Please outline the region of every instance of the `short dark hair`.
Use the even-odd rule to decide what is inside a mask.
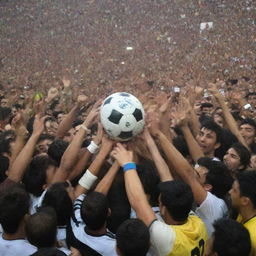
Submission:
[[[231,175],[225,164],[219,161],[212,160],[211,158],[207,157],[203,157],[198,159],[197,163],[201,166],[205,167],[208,171],[206,175],[206,183],[207,183],[213,186],[212,187],[211,193],[215,195],[220,198],[224,198],[232,186],[233,180]]]
[[[87,227],[92,230],[97,230],[103,227],[103,226],[106,222],[108,215],[108,208],[109,210],[107,197],[101,193],[94,191],[93,191],[86,196],[83,201],[81,209],[81,216]]]
[[[128,219],[121,224],[117,230],[116,235],[117,248],[118,248],[123,256],[146,256],[147,253],[149,249],[150,243],[150,238],[149,231],[147,227],[141,220],[137,219]]]
[[[42,194],[43,190],[43,185],[45,185],[47,181],[47,168],[52,165],[52,167],[56,165],[54,161],[47,155],[43,155],[39,155],[35,156],[30,164],[29,168],[25,174],[23,180],[23,182],[27,191],[35,196],[39,196]]]
[[[211,103],[204,102],[206,103],[201,103],[200,109],[202,110],[204,108],[211,108],[212,107],[213,109],[213,104]]]
[[[4,231],[8,234],[15,234],[17,231],[25,215],[29,213],[30,202],[30,198],[29,195],[21,185],[15,185],[1,193],[0,198],[0,222],[2,226]]]
[[[245,118],[247,119],[243,119],[240,125],[240,126],[246,124],[250,125],[250,126],[254,127],[254,128],[256,132],[256,121],[254,119],[250,118]]]
[[[245,171],[243,172],[242,172],[237,175],[237,180],[239,184],[240,190],[240,196],[244,196],[248,197],[251,201],[255,209],[256,207],[256,172],[252,171]]]
[[[140,163],[138,164],[137,165],[137,172],[143,186],[144,190],[146,194],[150,195],[150,202],[152,205],[153,206],[158,204],[158,200],[159,192],[157,188],[157,186],[160,181],[160,179],[154,166],[153,163],[146,159],[141,159]]]
[[[242,167],[242,170],[246,169],[250,162],[250,159],[251,155],[249,151],[245,146],[238,142],[233,144],[232,143],[231,148],[233,148],[239,156],[240,157],[240,161],[241,165],[245,166],[244,167],[243,169]]]
[[[49,247],[53,247],[55,245],[57,232],[57,223],[55,214],[53,209],[53,213],[48,212],[44,211],[38,212],[28,217],[26,221],[25,228],[26,235],[29,242],[33,245],[39,248]]]
[[[182,181],[175,180],[171,181],[161,182],[158,186],[160,193],[160,198],[162,203],[167,209],[169,213],[175,221],[185,221],[188,217],[190,210],[191,210],[194,199],[192,191],[189,185],[188,185]]]
[[[223,138],[222,133],[223,135],[223,131],[221,127],[215,122],[211,120],[210,120],[203,122],[201,126],[201,128],[206,128],[208,130],[213,131],[216,135],[216,142],[218,143],[222,143]]]
[[[29,256],[66,256],[66,254],[58,249],[56,248],[42,248],[40,249],[36,252]]]
[[[215,231],[214,230],[213,252],[216,252],[220,256],[240,256],[244,255],[246,256],[250,254],[251,246],[251,242],[249,233],[247,229],[241,224],[231,219],[222,218],[218,220],[213,224]]]
[[[61,159],[63,155],[69,144],[69,143],[63,140],[59,139],[53,141],[50,145],[48,149],[48,155],[56,162],[58,166],[60,165]]]
[[[37,142],[38,143],[45,140],[50,140],[54,141],[55,137],[53,135],[45,133],[46,134],[41,134],[38,139]]]
[[[1,121],[6,120],[6,119],[11,117],[12,110],[10,109],[12,108],[6,107],[0,107],[0,119]]]
[[[67,225],[69,221],[72,214],[73,206],[72,201],[67,192],[66,189],[68,186],[67,182],[59,182],[61,183],[56,183],[51,185],[47,190],[44,197],[42,204],[42,207],[48,206],[53,207],[56,212],[57,218],[57,225],[62,226]]]

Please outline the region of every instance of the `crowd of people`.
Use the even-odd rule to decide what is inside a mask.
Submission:
[[[0,87],[0,256],[94,256],[98,255],[109,256],[164,256],[169,255],[188,256],[256,256],[256,85],[250,86],[241,79],[224,81],[218,80],[205,86],[177,86],[172,90],[149,86],[147,92],[132,87],[130,92],[142,102],[145,112],[145,125],[142,133],[128,142],[121,143],[109,138],[98,118],[103,98],[109,95],[86,95],[83,89],[73,85],[69,79],[63,78],[61,86],[49,88],[47,92],[40,88],[25,87],[8,89],[4,85]]]

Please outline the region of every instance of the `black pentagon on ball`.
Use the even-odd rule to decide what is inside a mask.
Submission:
[[[143,119],[143,115],[141,110],[137,108],[136,108],[134,112],[133,111],[133,116],[134,116],[137,122]]]
[[[114,123],[117,124],[118,124],[123,115],[123,114],[119,112],[116,110],[112,110],[112,111],[109,117],[108,118],[109,121]]]
[[[111,101],[113,97],[109,97],[104,103],[103,105],[109,104]]]
[[[127,93],[120,93],[119,95],[121,96],[128,97],[131,95]]]
[[[132,137],[133,135],[132,131],[126,131],[128,132],[122,131],[119,135],[118,137],[122,139],[128,139]]]

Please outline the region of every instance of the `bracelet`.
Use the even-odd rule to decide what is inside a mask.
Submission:
[[[127,163],[123,165],[123,171],[127,171],[132,169],[136,170],[136,164],[132,162],[128,163]]]
[[[78,183],[83,187],[88,190],[91,188],[97,179],[97,176],[96,176],[89,171],[89,169],[87,169],[85,173],[80,179]]]
[[[98,152],[99,147],[94,141],[90,141],[92,142],[87,146],[87,150],[92,154],[94,154]]]
[[[82,124],[80,127],[81,128],[85,130],[87,133],[89,130],[86,126]]]

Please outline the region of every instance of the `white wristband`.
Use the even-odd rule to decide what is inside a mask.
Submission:
[[[97,144],[96,145],[94,141],[90,141],[92,142],[87,146],[87,150],[92,154],[94,154],[98,152],[99,146]]]
[[[80,179],[78,183],[83,187],[88,190],[91,188],[97,179],[97,176],[94,175],[87,169],[85,173]]]

